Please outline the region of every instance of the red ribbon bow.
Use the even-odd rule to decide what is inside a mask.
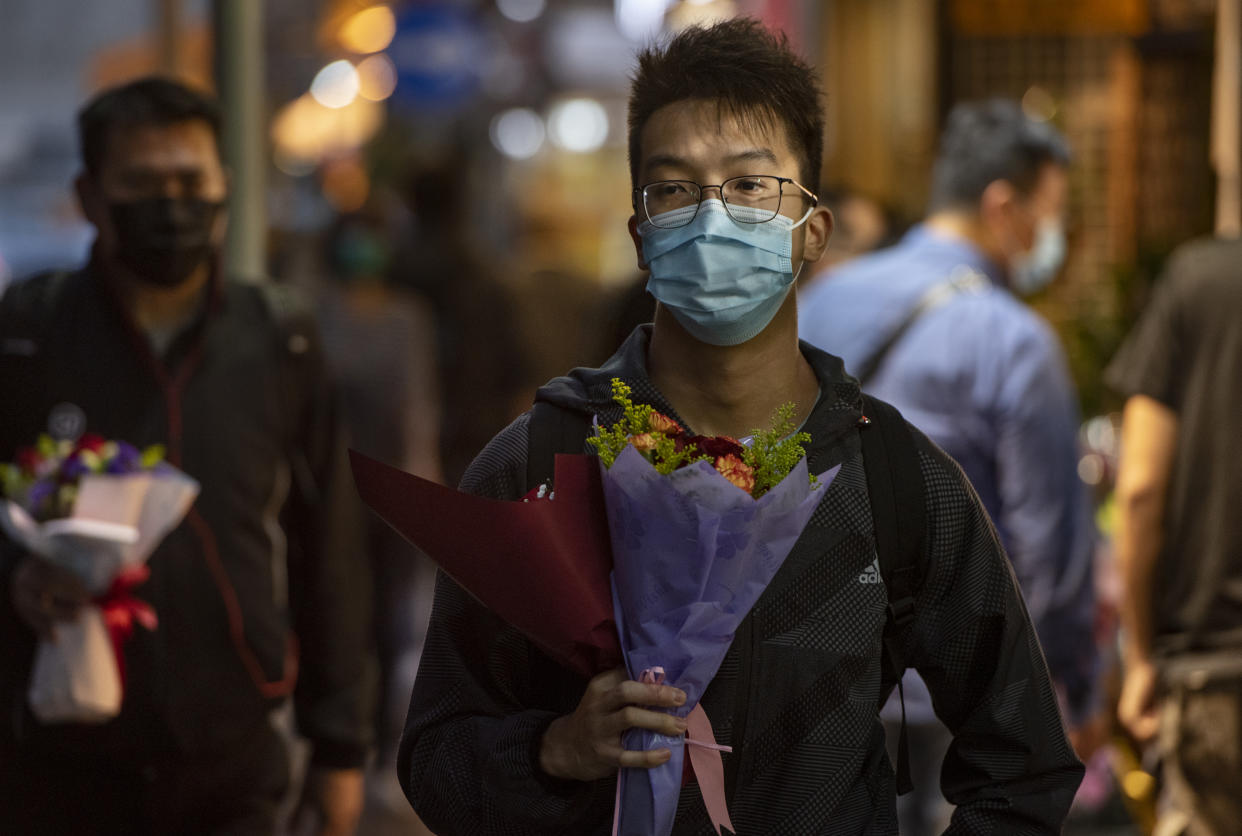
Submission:
[[[155,610],[148,603],[132,596],[133,589],[146,581],[151,574],[147,565],[139,565],[125,570],[118,574],[104,594],[94,599],[94,603],[100,607],[101,613],[111,641],[122,689],[125,684],[125,666],[122,645],[133,635],[135,622],[149,630],[154,630],[159,625]]]

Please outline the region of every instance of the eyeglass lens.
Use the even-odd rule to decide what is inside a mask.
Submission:
[[[773,176],[744,176],[726,180],[719,188],[725,208],[735,220],[744,223],[760,223],[772,220],[779,212],[783,185],[781,178]],[[654,226],[682,226],[693,220],[694,214],[679,212],[671,218],[660,218],[667,213],[698,205],[704,188],[691,181],[676,180],[653,183],[643,189],[644,208],[649,219]],[[746,211],[733,212],[734,208]]]

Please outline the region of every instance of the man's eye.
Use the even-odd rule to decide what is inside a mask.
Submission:
[[[671,182],[658,184],[653,187],[654,196],[662,198],[668,198],[681,196],[690,194],[690,191],[685,184]]]
[[[734,181],[734,187],[737,191],[748,194],[759,194],[770,189],[771,185],[766,178],[745,178]]]
[[[119,179],[122,185],[129,189],[136,191],[151,191],[158,190],[160,183],[160,178],[149,172],[137,171],[123,172]]]

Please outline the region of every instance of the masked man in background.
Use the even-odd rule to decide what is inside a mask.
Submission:
[[[183,522],[150,558],[151,578],[135,592],[158,611],[158,629],[137,631],[124,646],[125,694],[119,717],[96,726],[39,724],[25,706],[33,646],[88,601],[76,578],[0,540],[0,699],[0,831],[8,833],[272,833],[291,777],[284,739],[273,724],[273,713],[292,695],[299,729],[313,744],[304,806],[318,814],[320,833],[350,834],[362,806],[362,767],[371,737],[374,670],[370,648],[370,577],[359,551],[360,515],[312,321],[279,288],[226,280],[217,269],[228,183],[219,153],[220,117],[213,101],[171,80],[145,79],[102,93],[78,117],[84,168],[77,185],[83,211],[98,233],[88,264],[76,273],[41,276],[12,285],[0,301],[0,384],[7,405],[0,412],[0,461],[45,432],[70,440],[88,432],[139,446],[164,445],[168,461],[199,481],[202,491]]]
[[[1094,642],[1093,526],[1086,489],[1077,476],[1079,409],[1062,350],[1050,326],[1021,299],[1044,288],[1057,275],[1064,260],[1069,151],[1064,138],[1050,125],[1029,119],[1015,102],[997,100],[959,105],[950,114],[934,169],[930,215],[894,246],[860,258],[818,277],[801,297],[798,330],[806,341],[839,355],[866,391],[891,402],[961,465],[996,526],[1014,569],[1053,677],[1065,699],[1071,729],[1086,721],[1093,705]],[[913,673],[904,684],[916,791],[902,806],[903,832],[938,832],[949,812],[935,787],[950,733],[936,721],[927,690]],[[900,717],[891,703],[886,717]]]

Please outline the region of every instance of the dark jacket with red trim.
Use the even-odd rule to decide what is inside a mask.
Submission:
[[[370,573],[357,539],[361,515],[348,473],[345,450],[312,321],[292,307],[273,304],[277,291],[251,284],[216,282],[202,316],[158,357],[127,314],[100,269],[90,266],[76,273],[40,277],[11,286],[0,301],[0,458],[12,462],[16,450],[49,429],[51,415],[109,439],[166,446],[168,460],[201,482],[201,493],[184,522],[160,545],[150,560],[151,578],[135,592],[158,611],[159,627],[152,633],[138,628],[125,646],[126,692],[120,717],[99,727],[40,726],[24,706],[34,638],[13,614],[6,580],[19,556],[6,542],[0,560],[0,754],[13,745],[76,747],[130,761],[234,751],[286,696],[293,694],[299,730],[314,743],[314,759],[325,766],[360,767],[370,742],[374,675],[370,633]]]

